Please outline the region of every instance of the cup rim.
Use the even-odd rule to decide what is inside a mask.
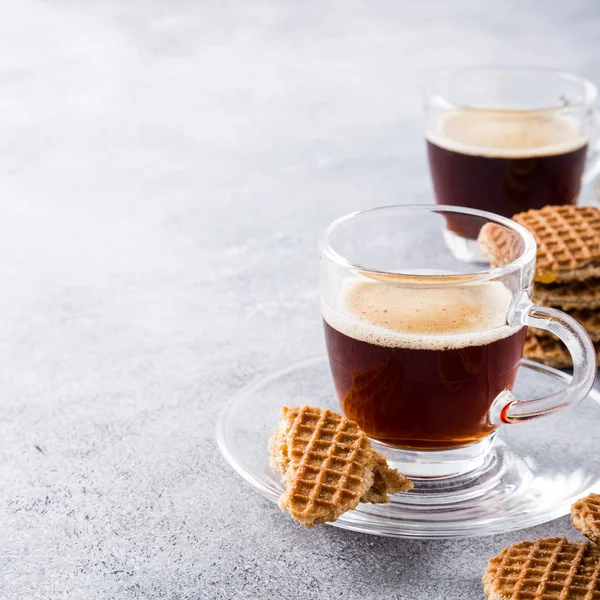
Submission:
[[[524,269],[527,265],[535,262],[537,250],[537,246],[533,235],[524,227],[511,219],[486,211],[451,205],[423,204],[389,205],[354,212],[340,217],[329,224],[322,233],[319,239],[319,249],[321,257],[327,259],[343,268],[354,270],[373,275],[388,275],[402,278],[402,285],[418,287],[434,287],[438,288],[451,287],[461,284],[479,283],[503,278],[511,274]],[[407,273],[400,271],[383,271],[350,261],[334,249],[330,243],[331,234],[340,226],[358,218],[371,214],[382,213],[386,211],[400,211],[408,213],[424,212],[431,213],[448,213],[461,214],[480,217],[507,227],[520,235],[525,244],[523,252],[513,261],[502,266],[464,274],[438,275]]]
[[[544,107],[529,110],[502,108],[509,114],[513,112],[517,113],[530,112],[534,114],[544,114],[557,112],[579,107],[593,108],[598,96],[598,89],[594,83],[588,79],[558,68],[530,65],[478,65],[480,66],[448,67],[430,71],[422,86],[422,92],[427,101],[449,109],[480,111],[490,111],[489,107],[481,107],[451,102],[441,94],[431,89],[435,85],[439,82],[442,77],[447,77],[458,73],[496,71],[505,71],[517,73],[531,71],[546,73],[571,82],[576,83],[582,87],[584,97],[583,101],[562,106]]]

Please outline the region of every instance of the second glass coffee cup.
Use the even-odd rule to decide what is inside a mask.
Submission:
[[[468,208],[433,206],[393,206],[351,214],[334,222],[326,230],[320,242],[320,282],[323,320],[331,371],[343,413],[357,422],[394,465],[412,477],[448,477],[475,471],[489,454],[499,426],[532,420],[581,402],[592,388],[596,373],[594,347],[582,327],[568,315],[554,309],[534,305],[530,300],[535,268],[536,246],[532,235],[517,223],[493,214]],[[538,399],[525,401],[513,397],[512,390],[521,358],[527,325],[547,330],[560,337],[573,357],[573,378],[568,388]],[[497,269],[463,260],[449,247],[446,232],[449,221],[457,228],[479,233],[484,226],[502,228],[514,255],[509,263]]]
[[[489,211],[509,218],[520,212],[549,205],[576,204],[582,183],[589,183],[600,171],[600,153],[597,147],[597,88],[588,80],[553,69],[521,67],[474,67],[441,71],[431,78],[425,90],[425,135],[432,178],[437,204],[462,206]]]

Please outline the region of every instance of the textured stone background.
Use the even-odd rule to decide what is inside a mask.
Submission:
[[[383,540],[328,527],[306,532],[247,487],[220,458],[213,435],[217,415],[234,391],[254,377],[323,350],[317,304],[315,239],[323,226],[342,213],[386,203],[427,201],[430,189],[420,128],[419,73],[430,67],[490,62],[557,65],[600,81],[600,7],[596,1],[415,2],[401,1],[187,0],[56,1],[0,1],[0,585],[2,600],[340,598],[481,599],[479,578],[488,556],[522,536],[573,535],[566,518],[522,533],[458,542]]]

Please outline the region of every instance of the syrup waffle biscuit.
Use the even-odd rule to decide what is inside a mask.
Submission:
[[[539,304],[556,307],[563,310],[580,309],[600,309],[600,279],[592,279],[587,281],[573,282],[565,284],[549,284],[551,285],[538,284],[534,286],[533,295],[533,301]]]
[[[533,235],[537,244],[536,281],[543,283],[581,281],[600,276],[600,209],[589,206],[547,206],[539,210],[532,210],[514,215],[513,220],[527,228]],[[520,253],[520,240],[508,228],[488,222],[481,230],[478,240],[481,251],[490,261],[493,267],[501,266],[516,259]]]
[[[561,341],[553,337],[539,337],[529,331],[524,346],[523,357],[534,361],[543,363],[554,368],[572,368],[572,359],[567,349]],[[600,342],[594,342],[597,358],[600,358]]]
[[[282,407],[282,420],[270,442],[271,468],[281,474],[286,488],[279,501],[279,506],[307,527],[335,520],[346,511],[354,509],[360,501],[380,503],[389,502],[389,494],[412,489],[412,483],[401,474],[387,466],[385,459],[374,452],[367,437],[356,424],[329,410],[314,407],[304,406],[290,408]]]
[[[496,556],[490,559],[483,578],[484,590],[489,600],[600,600],[600,552],[591,542],[571,542],[564,538],[548,538],[535,541],[521,541],[503,550]]]
[[[600,209],[588,206],[548,206],[538,211],[532,210],[514,216],[513,219],[527,228],[534,236],[538,246],[536,272],[536,280],[546,283],[557,281],[580,281],[600,276]]]
[[[592,341],[596,342],[600,341],[600,311],[586,309],[581,310],[571,310],[566,312],[577,321],[586,331]],[[531,328],[530,331],[538,337],[553,337],[553,334],[545,330],[536,328]]]
[[[582,534],[597,544],[600,544],[600,494],[592,493],[574,503],[571,509],[571,516],[573,524]]]
[[[600,208],[588,206],[547,206],[540,210],[532,210],[514,215],[513,220],[527,228],[533,234],[537,244],[536,280],[546,284],[556,281],[580,281],[595,277],[600,277]]]

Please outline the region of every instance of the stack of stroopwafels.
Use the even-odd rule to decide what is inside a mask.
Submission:
[[[588,206],[548,206],[540,210],[533,210],[515,215],[513,219],[527,228],[534,236],[538,246],[534,293],[533,298],[535,302],[560,309],[568,313],[584,327],[594,343],[598,354],[600,350],[600,209]],[[524,351],[524,356],[559,368],[572,366],[570,354],[560,341],[544,330],[533,329],[529,332]]]
[[[533,299],[536,303],[560,309],[569,314],[585,328],[594,343],[597,354],[600,354],[600,209],[589,206],[547,206],[540,210],[532,210],[514,215],[513,220],[527,228],[533,235],[537,244],[537,258]],[[524,357],[559,368],[572,367],[570,354],[560,340],[545,330],[533,328],[529,330],[524,350]],[[484,226],[480,240],[482,249],[495,267],[510,261],[510,245],[507,237],[501,234],[501,229],[487,231]]]

